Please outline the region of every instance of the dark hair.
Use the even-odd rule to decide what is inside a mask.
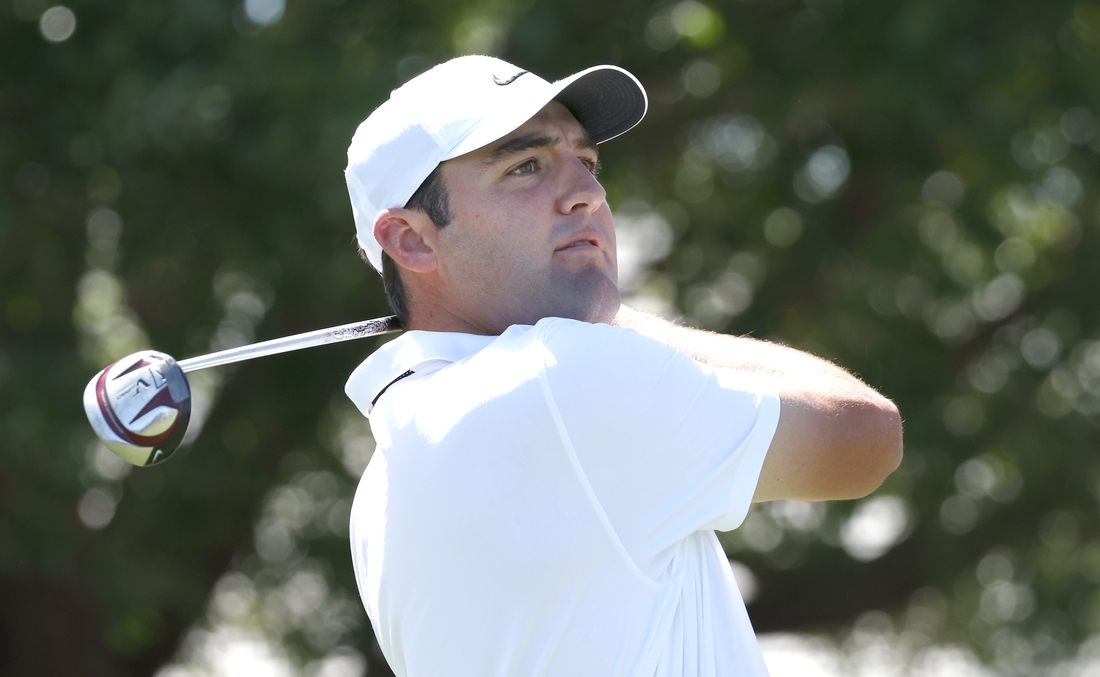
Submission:
[[[426,214],[439,230],[450,224],[453,217],[450,210],[447,188],[442,176],[441,165],[437,165],[417,189],[405,205],[405,209],[418,210]],[[391,308],[402,325],[406,325],[408,312],[408,300],[405,286],[401,277],[399,267],[383,249],[381,254],[382,264],[381,273],[385,292]],[[365,252],[360,246],[359,253],[364,262],[368,260]]]

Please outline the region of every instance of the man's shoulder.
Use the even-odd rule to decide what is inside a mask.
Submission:
[[[532,327],[527,327],[533,336],[545,343],[554,344],[567,344],[583,341],[592,342],[596,345],[624,342],[632,343],[649,341],[632,329],[604,323],[592,323],[566,318],[548,317],[540,320]]]
[[[630,370],[649,365],[666,363],[676,355],[677,351],[659,342],[644,336],[629,328],[600,323],[591,323],[561,318],[545,318],[536,324],[530,337],[538,346],[546,351],[550,368],[573,366],[591,374],[614,372],[618,368]]]
[[[359,366],[348,380],[344,390],[363,413],[369,415],[380,394],[395,383],[417,374],[443,371],[463,379],[493,377],[494,381],[513,382],[534,377],[545,370],[570,379],[621,381],[624,372],[637,371],[639,367],[666,362],[672,349],[626,328],[557,317],[546,317],[531,325],[513,325],[497,337],[422,331],[409,332],[379,349]]]

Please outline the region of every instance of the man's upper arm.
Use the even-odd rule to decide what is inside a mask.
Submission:
[[[810,377],[780,383],[781,410],[777,429],[765,459],[753,500],[757,502],[781,499],[804,500],[808,501],[859,498],[873,491],[900,463],[902,451],[901,419],[896,406],[869,387],[843,380],[824,376]]]

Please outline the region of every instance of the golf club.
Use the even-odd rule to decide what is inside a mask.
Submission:
[[[197,370],[290,351],[399,331],[401,327],[396,317],[391,316],[323,329],[238,347],[178,361],[166,354],[149,350],[131,354],[109,365],[90,380],[85,389],[83,399],[87,417],[96,434],[112,452],[133,465],[149,466],[162,462],[171,456],[183,439],[191,414],[191,392],[185,373]]]

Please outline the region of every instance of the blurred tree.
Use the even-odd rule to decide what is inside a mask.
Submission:
[[[780,340],[839,361],[896,400],[906,418],[906,461],[877,496],[853,504],[760,506],[723,542],[755,597],[749,608],[757,629],[835,633],[888,611],[909,658],[936,644],[960,644],[1007,674],[1040,674],[1100,631],[1097,429],[1100,422],[1100,207],[1098,203],[1100,2],[756,0],[585,3],[538,0],[351,0],[285,4],[284,0],[111,3],[2,0],[0,15],[0,674],[151,674],[174,656],[193,666],[229,638],[264,636],[306,670],[385,671],[358,600],[345,541],[348,500],[373,446],[363,420],[343,401],[341,382],[373,346],[348,344],[195,375],[196,409],[189,447],[165,467],[129,471],[94,441],[78,402],[86,379],[111,360],[146,345],[181,356],[386,313],[377,278],[357,260],[343,176],[344,152],[357,123],[398,84],[456,53],[493,53],[553,79],[597,63],[619,63],[640,77],[652,97],[647,121],[603,150],[604,179],[622,236],[624,285],[632,303],[708,328]]]

